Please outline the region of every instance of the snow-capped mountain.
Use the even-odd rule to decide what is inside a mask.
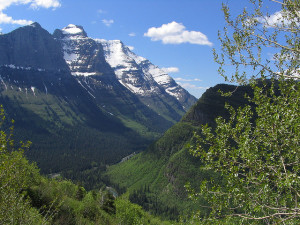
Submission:
[[[159,92],[159,88],[156,83],[152,76],[148,74],[144,74],[142,68],[137,64],[147,59],[134,55],[121,41],[117,40],[107,41],[102,39],[98,39],[97,42],[102,44],[104,52],[105,59],[114,70],[118,81],[132,92],[138,95],[147,96],[154,92]]]
[[[113,40],[109,41],[101,39],[97,41],[99,41],[103,46],[106,60],[114,70],[120,82],[129,89],[133,92],[140,95],[150,95],[154,92],[159,93],[161,87],[170,95],[175,97],[178,101],[182,103],[186,101],[187,94],[185,90],[181,87],[163,70],[152,64],[150,61],[143,57],[139,56],[134,53],[126,46],[119,40]]]
[[[76,26],[71,24],[66,27],[60,30],[56,29],[53,35],[61,44],[63,49],[64,58],[69,67],[71,71],[72,75],[78,76],[82,76],[101,75],[101,72],[106,71],[111,73],[113,72],[109,65],[105,61],[102,50],[102,46],[95,41],[91,38],[87,37],[86,33],[81,26]]]
[[[161,69],[154,65],[148,60],[134,53],[119,40],[111,40],[95,39],[89,38],[83,28],[79,26],[71,24],[60,30],[54,31],[54,37],[61,42],[63,49],[64,57],[73,75],[81,77],[83,76],[91,78],[96,75],[114,74],[115,78],[132,93],[138,97],[142,102],[153,110],[165,117],[174,121],[178,120],[192,104],[196,103],[196,99],[180,86],[167,74]],[[169,114],[173,114],[171,117]]]
[[[142,57],[136,55],[132,52],[120,41],[105,41],[88,37],[83,28],[75,25],[70,25],[51,34],[37,23],[17,29],[9,33],[0,35],[0,101],[9,116],[16,121],[15,125],[16,135],[21,140],[32,140],[34,144],[31,149],[32,159],[38,162],[44,171],[54,170],[58,171],[71,169],[75,166],[80,170],[88,167],[94,161],[101,163],[114,163],[132,152],[142,150],[150,143],[176,122],[180,120],[185,111],[197,100],[174,82],[175,81],[161,70]]]

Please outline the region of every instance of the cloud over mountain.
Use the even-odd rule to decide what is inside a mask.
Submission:
[[[180,85],[180,86],[186,89],[201,89],[205,90],[209,88],[209,87],[196,86],[195,84],[187,83],[176,82]]]
[[[175,67],[166,67],[168,68],[163,68],[161,69],[167,73],[175,73],[179,72],[179,68]]]
[[[179,81],[186,82],[197,81],[201,82],[199,81],[203,81],[197,78],[190,79],[180,78],[174,78],[174,80],[178,81],[181,82]]]
[[[150,37],[152,41],[161,41],[165,44],[179,44],[186,43],[212,46],[213,44],[208,40],[207,36],[199,31],[190,31],[186,30],[186,28],[182,23],[178,23],[174,21],[173,22],[166,24],[164,24],[160,27],[152,27],[148,29],[147,33],[144,33],[144,36],[149,37]]]
[[[23,19],[16,20],[4,13],[2,12],[6,9],[12,5],[25,5],[29,4],[30,8],[34,9],[43,8],[47,8],[45,9],[51,8],[55,9],[61,6],[60,2],[57,0],[1,0],[0,3],[0,24],[10,24],[27,25],[32,23],[34,21]]]

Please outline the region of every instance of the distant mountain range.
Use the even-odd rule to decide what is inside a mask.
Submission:
[[[28,139],[33,142],[32,149],[27,153],[29,157],[37,162],[44,173],[67,171],[74,174],[93,168],[98,168],[116,162],[125,156],[135,151],[141,151],[150,143],[181,118],[190,107],[196,102],[196,98],[191,95],[162,70],[143,57],[138,56],[119,40],[110,41],[89,38],[81,26],[69,25],[61,30],[57,29],[52,36],[37,23],[33,24],[19,28],[7,34],[0,35],[0,102],[4,107],[9,117],[15,120],[15,127],[16,139],[21,140]]]

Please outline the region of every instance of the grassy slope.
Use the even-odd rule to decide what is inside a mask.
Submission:
[[[196,204],[188,200],[186,191],[184,186],[187,182],[191,182],[192,186],[196,187],[202,179],[207,178],[214,175],[210,171],[201,168],[201,164],[190,155],[187,146],[189,143],[193,133],[197,128],[186,122],[180,122],[168,130],[165,135],[145,152],[139,154],[127,161],[110,167],[109,168],[107,173],[110,178],[112,183],[115,183],[122,187],[128,188],[129,193],[142,188],[147,185],[153,193],[160,201],[164,205],[177,208],[182,215],[187,214],[192,210],[196,208]],[[166,152],[159,152],[166,148],[170,151],[169,154],[163,154]]]

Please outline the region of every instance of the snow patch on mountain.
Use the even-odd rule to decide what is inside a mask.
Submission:
[[[67,62],[68,63],[72,63],[70,62],[75,61],[77,60],[79,55],[74,53],[75,52],[70,51],[69,54],[66,50],[64,53],[64,58]],[[75,49],[72,50],[75,51]],[[70,50],[69,48],[68,50]]]
[[[161,69],[156,66],[152,65],[154,64],[149,64],[149,66],[144,69],[144,72],[149,73],[154,79],[158,84],[163,85],[169,84],[173,79]]]
[[[81,58],[80,49],[82,42],[85,42],[88,38],[86,33],[83,28],[83,27],[72,24],[69,24],[68,26],[60,30],[56,30],[54,35],[56,35],[56,39],[59,39],[61,43],[63,50],[64,58],[66,62],[71,70],[72,72],[72,65],[80,63]]]
[[[95,75],[98,73],[94,72],[71,72],[72,75],[77,76],[90,76]]]
[[[75,45],[70,41],[69,40],[71,39],[64,39],[62,45],[64,52],[64,58],[69,66],[72,62],[77,60],[79,57],[78,50],[79,50],[77,46]]]
[[[119,40],[110,40],[98,39],[96,40],[102,44],[104,51],[106,60],[114,70],[121,84],[122,84],[133,92],[142,95],[151,90],[140,87],[139,78],[145,80],[145,82],[150,82],[154,85],[162,87],[169,94],[179,100],[181,93],[181,87],[162,69],[154,65],[148,60],[143,57],[139,56],[134,53],[126,46]],[[158,91],[159,87],[155,88],[154,89],[152,85],[151,91]]]
[[[131,52],[129,48],[123,44],[120,40],[112,40],[96,39],[96,41],[102,45],[104,53],[105,59],[108,63],[114,70],[116,76],[120,83],[132,92],[139,95],[145,96],[149,96],[153,92],[158,92],[159,88],[151,76],[145,76],[142,69],[139,65],[142,62],[146,60],[145,58],[138,56]]]
[[[64,34],[66,39],[77,39],[86,38],[87,36],[86,32],[84,30],[81,26],[78,26],[73,24],[69,24],[68,26],[62,29],[61,30],[63,34]]]
[[[120,65],[128,64],[126,58],[127,58],[123,51],[121,49],[121,45],[122,45],[120,41],[116,40],[107,41],[103,39],[96,39],[96,41],[102,44],[104,51],[106,54],[106,60],[112,67],[116,67]]]
[[[35,87],[31,86],[31,90],[32,90],[34,96],[36,96],[35,93]]]
[[[81,29],[75,25],[73,24],[69,24],[68,26],[62,29],[63,33],[66,34],[78,34],[82,33],[82,29]]]
[[[2,65],[1,66],[12,69],[23,70],[36,70],[40,72],[45,71],[47,70],[39,68],[36,69],[32,67],[24,67],[11,64],[8,65],[6,64]]]
[[[77,81],[88,93],[90,95],[94,98],[96,98],[86,87],[82,84],[80,80],[77,80]]]
[[[3,84],[6,90],[7,90],[7,86],[4,81],[2,77],[0,75],[0,80]]]
[[[119,80],[120,79],[122,78],[123,73],[130,71],[137,71],[138,69],[135,64],[137,63],[131,58],[127,55],[125,53],[123,49],[124,48],[123,43],[119,40],[109,40],[109,41],[102,39],[94,39],[98,42],[102,44],[104,52],[105,52],[105,58],[106,60],[112,68],[114,68],[116,74]]]

